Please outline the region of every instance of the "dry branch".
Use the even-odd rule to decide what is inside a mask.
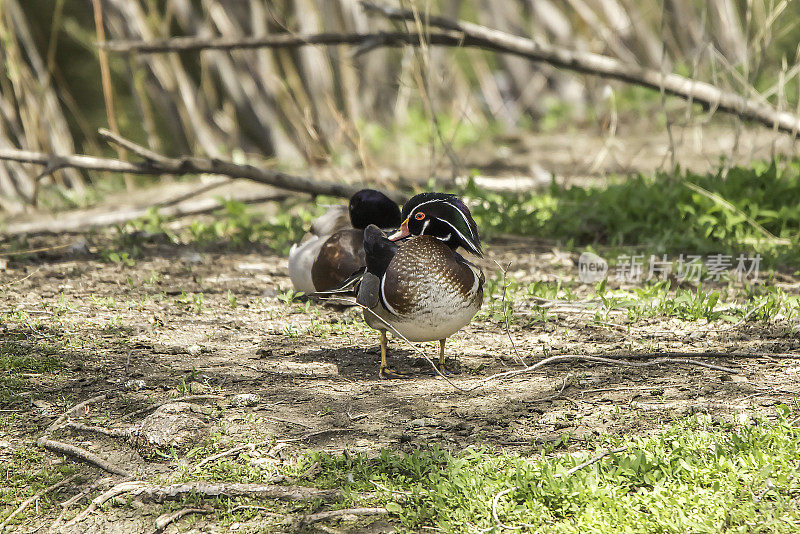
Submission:
[[[563,476],[570,476],[578,471],[596,463],[606,456],[610,454],[614,454],[622,452],[628,449],[625,447],[620,447],[615,449],[607,450],[593,457],[588,460],[569,469]],[[554,474],[554,478],[558,478],[562,476],[561,472]]]
[[[211,509],[197,508],[185,508],[174,512],[161,515],[156,520],[154,526],[156,532],[162,532],[168,526],[175,521],[187,515],[194,514],[207,514],[211,512]]]
[[[384,515],[388,513],[387,509],[382,507],[375,507],[371,508],[358,508],[342,509],[316,513],[304,516],[299,523],[302,525],[306,525],[331,519],[352,516]]]
[[[12,224],[5,227],[0,234],[7,237],[25,235],[80,233],[91,229],[111,226],[124,223],[145,216],[150,208],[146,207],[91,214],[79,213],[75,215],[60,213],[57,218]],[[154,206],[163,217],[177,218],[211,213],[224,207],[224,203],[214,198],[207,198],[193,201],[186,201],[164,207]],[[271,201],[279,201],[287,198],[286,194],[249,194],[232,195],[231,200],[247,204],[255,204]]]
[[[672,73],[665,73],[604,55],[578,51],[515,35],[470,22],[426,15],[423,22],[443,30],[420,33],[402,32],[284,34],[256,38],[234,39],[175,38],[162,41],[113,41],[100,44],[113,51],[132,51],[152,53],[208,49],[225,50],[271,47],[295,47],[311,45],[358,45],[368,50],[385,47],[432,45],[474,47],[518,56],[578,72],[626,82],[661,91],[699,104],[708,109],[734,114],[745,120],[753,120],[797,137],[800,133],[800,117],[792,113],[779,111],[767,103],[754,100],[733,92],[721,89],[709,83],[695,80]],[[389,18],[414,21],[414,12],[361,2],[366,9],[376,11]]]
[[[204,481],[188,482],[169,485],[149,485],[142,481],[127,481],[116,485],[93,500],[88,507],[78,514],[66,526],[70,526],[81,522],[91,513],[104,503],[118,496],[128,493],[144,501],[162,502],[168,500],[178,500],[191,495],[206,497],[245,497],[259,499],[274,499],[290,501],[309,500],[313,499],[332,500],[341,496],[341,492],[337,490],[325,490],[301,486],[284,486],[269,484],[228,483]]]
[[[216,400],[224,398],[220,395],[210,394],[205,394],[201,395],[192,395],[173,398],[160,401],[149,406],[132,412],[121,417],[118,422],[125,421],[155,410],[166,404],[181,402],[192,402],[208,400]]]
[[[348,198],[363,187],[361,186],[318,180],[308,177],[295,176],[278,171],[259,168],[248,164],[237,164],[230,161],[188,156],[177,158],[162,157],[157,160],[150,159],[141,163],[135,163],[112,159],[81,155],[53,155],[44,153],[0,148],[0,160],[13,161],[41,165],[52,168],[73,168],[97,171],[106,171],[146,175],[163,175],[212,174],[246,179],[287,190],[320,195]]]
[[[6,517],[0,525],[0,531],[1,533],[11,520],[27,508],[30,504],[39,499],[46,494],[59,488],[67,484],[76,478],[79,475],[73,475],[52,485],[42,490],[25,500],[19,507]]]
[[[126,478],[132,476],[125,470],[104,460],[98,456],[82,448],[61,442],[47,439],[43,437],[37,441],[37,445],[50,451],[59,454],[70,456],[83,462],[97,467],[108,472]]]

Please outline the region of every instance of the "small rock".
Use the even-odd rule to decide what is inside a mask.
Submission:
[[[430,419],[420,418],[411,421],[409,426],[415,427],[419,427],[434,426],[435,422]]]
[[[745,383],[749,382],[748,378],[742,375],[732,375],[731,377],[731,381],[735,383]]]
[[[188,347],[187,346],[187,351],[190,355],[195,356],[201,353],[203,348],[196,344]]]
[[[85,255],[89,253],[89,250],[87,242],[84,238],[81,237],[72,244],[69,249],[71,254],[76,255]]]
[[[33,405],[38,408],[44,411],[50,410],[52,408],[52,404],[43,400],[41,400],[37,399],[32,402]]]
[[[240,526],[241,526],[240,523],[236,522],[232,524],[231,524],[229,528],[230,531],[234,531],[239,530]]]
[[[181,259],[184,263],[188,263],[197,264],[202,262],[203,258],[199,253],[193,252],[188,252],[181,255]]]
[[[191,394],[200,394],[208,392],[210,388],[204,384],[196,381],[193,381],[188,384],[188,389]]]
[[[9,448],[11,445],[9,441],[4,440],[0,440],[0,448]]]
[[[260,401],[260,396],[256,394],[245,393],[243,394],[239,394],[234,396],[231,401],[231,405],[238,407],[253,406],[257,405]]]
[[[178,448],[185,448],[206,438],[209,428],[206,418],[198,414],[197,407],[189,403],[181,402],[176,402],[162,405],[155,412],[144,419],[138,432],[136,438],[137,445],[145,449],[173,447]]]
[[[575,438],[582,439],[586,439],[590,438],[593,434],[593,430],[585,425],[579,425],[572,433]]]
[[[132,390],[137,391],[141,389],[145,388],[146,384],[144,380],[128,380],[124,385],[125,390]]]

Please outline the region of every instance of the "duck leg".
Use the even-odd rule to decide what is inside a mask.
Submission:
[[[453,371],[448,370],[445,364],[445,350],[446,338],[439,340],[440,347],[439,354],[439,369],[441,373],[446,375],[457,372],[455,370]]]
[[[404,374],[393,370],[388,367],[387,360],[387,334],[386,330],[381,330],[381,361],[379,373],[380,378],[384,379],[393,378],[402,378],[406,376]]]

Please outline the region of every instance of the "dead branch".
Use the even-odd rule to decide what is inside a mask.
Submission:
[[[524,527],[529,527],[534,528],[534,526],[529,524],[521,523],[517,526],[513,526],[507,525],[501,522],[497,513],[497,508],[500,498],[518,489],[519,489],[518,485],[513,487],[507,488],[497,493],[492,500],[492,516],[495,522],[495,525],[502,530],[520,530]]]
[[[436,16],[427,16],[423,19],[428,25],[463,33],[463,46],[475,47],[504,52],[583,73],[622,81],[661,91],[698,104],[709,110],[717,110],[736,115],[743,119],[755,121],[790,134],[794,137],[800,136],[800,117],[792,113],[779,111],[767,103],[754,100],[730,91],[726,91],[708,83],[624,62],[612,57],[574,50],[503,32],[465,21]],[[365,9],[375,11],[391,19],[416,20],[413,11],[377,5],[362,0],[361,4]]]
[[[302,486],[284,486],[272,484],[261,484],[229,483],[205,481],[197,481],[169,485],[157,486],[145,485],[135,489],[131,493],[142,500],[160,502],[170,500],[177,500],[192,494],[208,497],[243,497],[292,501],[315,499],[329,500],[339,497],[342,493],[338,490],[326,490]]]
[[[224,50],[259,48],[297,47],[311,45],[358,45],[366,50],[382,47],[389,47],[430,45],[479,48],[518,56],[574,71],[642,86],[697,103],[710,110],[716,110],[736,115],[743,119],[755,121],[790,134],[795,137],[800,136],[800,117],[792,113],[779,111],[767,103],[748,98],[733,92],[721,89],[709,83],[628,63],[609,56],[573,50],[548,43],[515,35],[465,21],[425,15],[424,22],[441,30],[421,33],[403,32],[286,34],[240,39],[210,39],[190,37],[174,38],[162,41],[113,41],[97,44],[112,51],[125,52],[158,53],[207,49]],[[389,18],[414,21],[414,13],[410,11],[362,2],[364,8],[378,12]]]
[[[174,512],[161,515],[156,520],[154,526],[156,532],[162,532],[168,526],[175,521],[187,515],[194,514],[207,514],[211,512],[211,509],[199,508],[185,508]]]
[[[79,475],[73,475],[38,492],[21,503],[19,507],[6,517],[0,525],[0,531],[1,533],[11,520],[27,508],[30,504],[39,499],[46,494],[59,488],[67,484],[76,478]]]
[[[69,456],[88,464],[93,465],[107,472],[126,478],[132,477],[128,472],[119,467],[108,462],[96,455],[82,448],[61,442],[47,439],[43,437],[37,440],[37,445],[52,452]]]
[[[383,515],[388,513],[387,509],[382,507],[376,507],[372,508],[357,508],[343,509],[321,512],[304,516],[300,521],[301,526],[331,519],[349,516]]]
[[[82,521],[90,514],[100,506],[106,502],[118,496],[142,487],[146,484],[141,481],[128,481],[116,485],[92,500],[88,507],[79,513],[71,520],[64,525],[65,529]]]
[[[73,215],[60,213],[57,218],[46,219],[7,225],[0,234],[7,237],[25,235],[79,233],[95,228],[106,227],[124,223],[145,216],[151,207],[146,207],[95,214],[80,213]],[[184,201],[177,204],[161,207],[157,204],[153,205],[162,216],[175,218],[212,213],[224,207],[224,203],[214,198],[208,198],[191,201]],[[289,197],[285,194],[258,194],[248,193],[233,195],[231,199],[246,204],[257,204],[270,201],[281,201]]]
[[[187,156],[173,158],[161,155],[105,130],[100,130],[100,134],[105,138],[145,159],[145,162],[133,162],[82,155],[59,155],[5,148],[0,148],[0,160],[13,161],[41,165],[47,168],[74,168],[97,171],[106,171],[150,175],[162,175],[213,174],[246,179],[287,190],[319,195],[325,195],[343,198],[349,198],[364,186],[357,184],[345,184],[292,175],[275,170],[265,169],[248,164],[238,164],[227,160]],[[394,196],[395,200],[402,201],[403,197],[388,191],[389,197]]]
[[[118,496],[129,493],[143,501],[163,502],[169,500],[178,500],[191,495],[206,497],[245,497],[257,499],[273,499],[293,501],[317,499],[324,500],[332,500],[341,496],[341,491],[332,489],[326,490],[301,486],[283,486],[271,484],[259,484],[229,483],[206,481],[200,481],[181,483],[169,485],[149,485],[142,481],[129,481],[118,484],[94,499],[90,505],[64,526],[71,526],[80,522],[104,503]]]
[[[220,395],[210,394],[205,394],[203,395],[193,395],[178,397],[157,402],[152,405],[130,413],[123,416],[119,419],[119,422],[131,419],[154,410],[166,404],[178,402],[194,402],[204,400],[216,400],[224,398]]]
[[[630,404],[631,407],[645,411],[659,411],[675,409],[691,409],[693,408],[706,410],[715,409],[724,409],[736,411],[744,411],[750,408],[749,406],[737,404],[733,404],[721,402],[704,400],[690,401],[686,403],[679,401],[664,403],[644,403],[637,401],[632,401]]]
[[[122,429],[107,429],[103,427],[93,426],[75,422],[68,422],[62,427],[82,432],[87,432],[99,434],[109,437],[116,438],[121,438],[128,439],[136,432],[136,428]]]
[[[391,46],[420,45],[420,35],[416,33],[400,32],[382,32],[346,33],[308,33],[300,34],[294,33],[276,34],[259,37],[233,38],[215,38],[179,37],[156,41],[129,41],[117,40],[96,43],[98,47],[115,52],[162,53],[181,51],[224,50],[267,48],[283,48],[302,47],[310,45],[352,45],[367,46],[371,48]],[[438,33],[422,36],[428,44],[457,45],[461,36],[456,32],[438,32]]]
[[[596,463],[606,456],[610,454],[614,454],[622,452],[628,449],[627,447],[621,447],[614,449],[605,451],[574,467],[569,469],[563,476],[570,476],[578,471]],[[558,478],[563,475],[560,473],[556,473],[553,478]]]
[[[103,400],[107,398],[107,394],[104,393],[88,399],[75,405],[66,411],[58,418],[45,430],[44,435],[46,437],[63,425],[67,419],[90,404]]]
[[[258,443],[249,443],[231,448],[208,457],[202,460],[196,464],[193,470],[197,470],[207,464],[221,458],[235,455],[245,450],[253,451],[258,447],[270,442],[260,442]]]

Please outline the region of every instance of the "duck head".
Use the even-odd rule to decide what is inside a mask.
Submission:
[[[349,203],[349,213],[352,226],[358,229],[364,229],[371,224],[375,225],[379,228],[396,228],[400,225],[401,219],[400,209],[397,204],[384,194],[376,190],[370,189],[363,189],[352,196]]]
[[[480,241],[476,225],[467,206],[460,199],[454,195],[442,193],[421,193],[411,198],[403,207],[401,219],[403,219],[399,231],[389,236],[390,240],[395,241],[409,236],[430,235],[444,242],[454,250],[460,246],[478,256],[482,256]]]

